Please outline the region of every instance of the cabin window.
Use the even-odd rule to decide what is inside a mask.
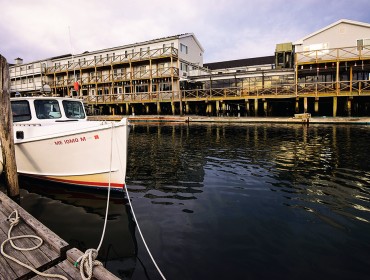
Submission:
[[[11,101],[11,105],[13,120],[13,122],[27,121],[31,120],[31,113],[28,101],[23,101]]]
[[[85,118],[85,114],[83,106],[81,102],[77,101],[63,100],[63,105],[66,116],[71,119],[83,119]]]
[[[34,102],[36,113],[37,118],[40,119],[52,119],[61,118],[61,113],[58,101],[56,100],[35,100]]]

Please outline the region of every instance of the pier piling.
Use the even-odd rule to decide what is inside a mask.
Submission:
[[[13,131],[13,126],[11,108],[10,102],[9,81],[9,66],[5,58],[0,55],[0,104],[1,102],[0,111],[0,142],[2,147],[1,149],[4,163],[4,167],[5,177],[8,195],[13,198],[19,197],[19,187],[16,163],[15,154]]]

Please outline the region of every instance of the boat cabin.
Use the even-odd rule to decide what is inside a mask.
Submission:
[[[17,97],[15,98],[11,98],[11,105],[14,123],[21,122],[58,122],[75,121],[86,120],[87,118],[83,104],[80,100],[68,98],[39,97]]]

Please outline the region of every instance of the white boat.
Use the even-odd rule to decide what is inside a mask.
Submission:
[[[110,185],[112,189],[121,190],[125,187],[127,148],[129,129],[127,117],[118,122],[94,121],[88,121],[82,101],[73,98],[51,97],[18,97],[11,99],[15,149],[17,168],[18,174],[62,183],[97,188],[105,188]]]

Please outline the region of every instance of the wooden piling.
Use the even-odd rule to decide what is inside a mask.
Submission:
[[[10,103],[9,80],[9,66],[5,58],[0,55],[0,104],[1,102],[0,111],[0,138],[2,154],[4,163],[4,167],[5,177],[8,195],[12,198],[16,198],[19,197],[19,187],[14,145],[13,126],[11,107]]]

